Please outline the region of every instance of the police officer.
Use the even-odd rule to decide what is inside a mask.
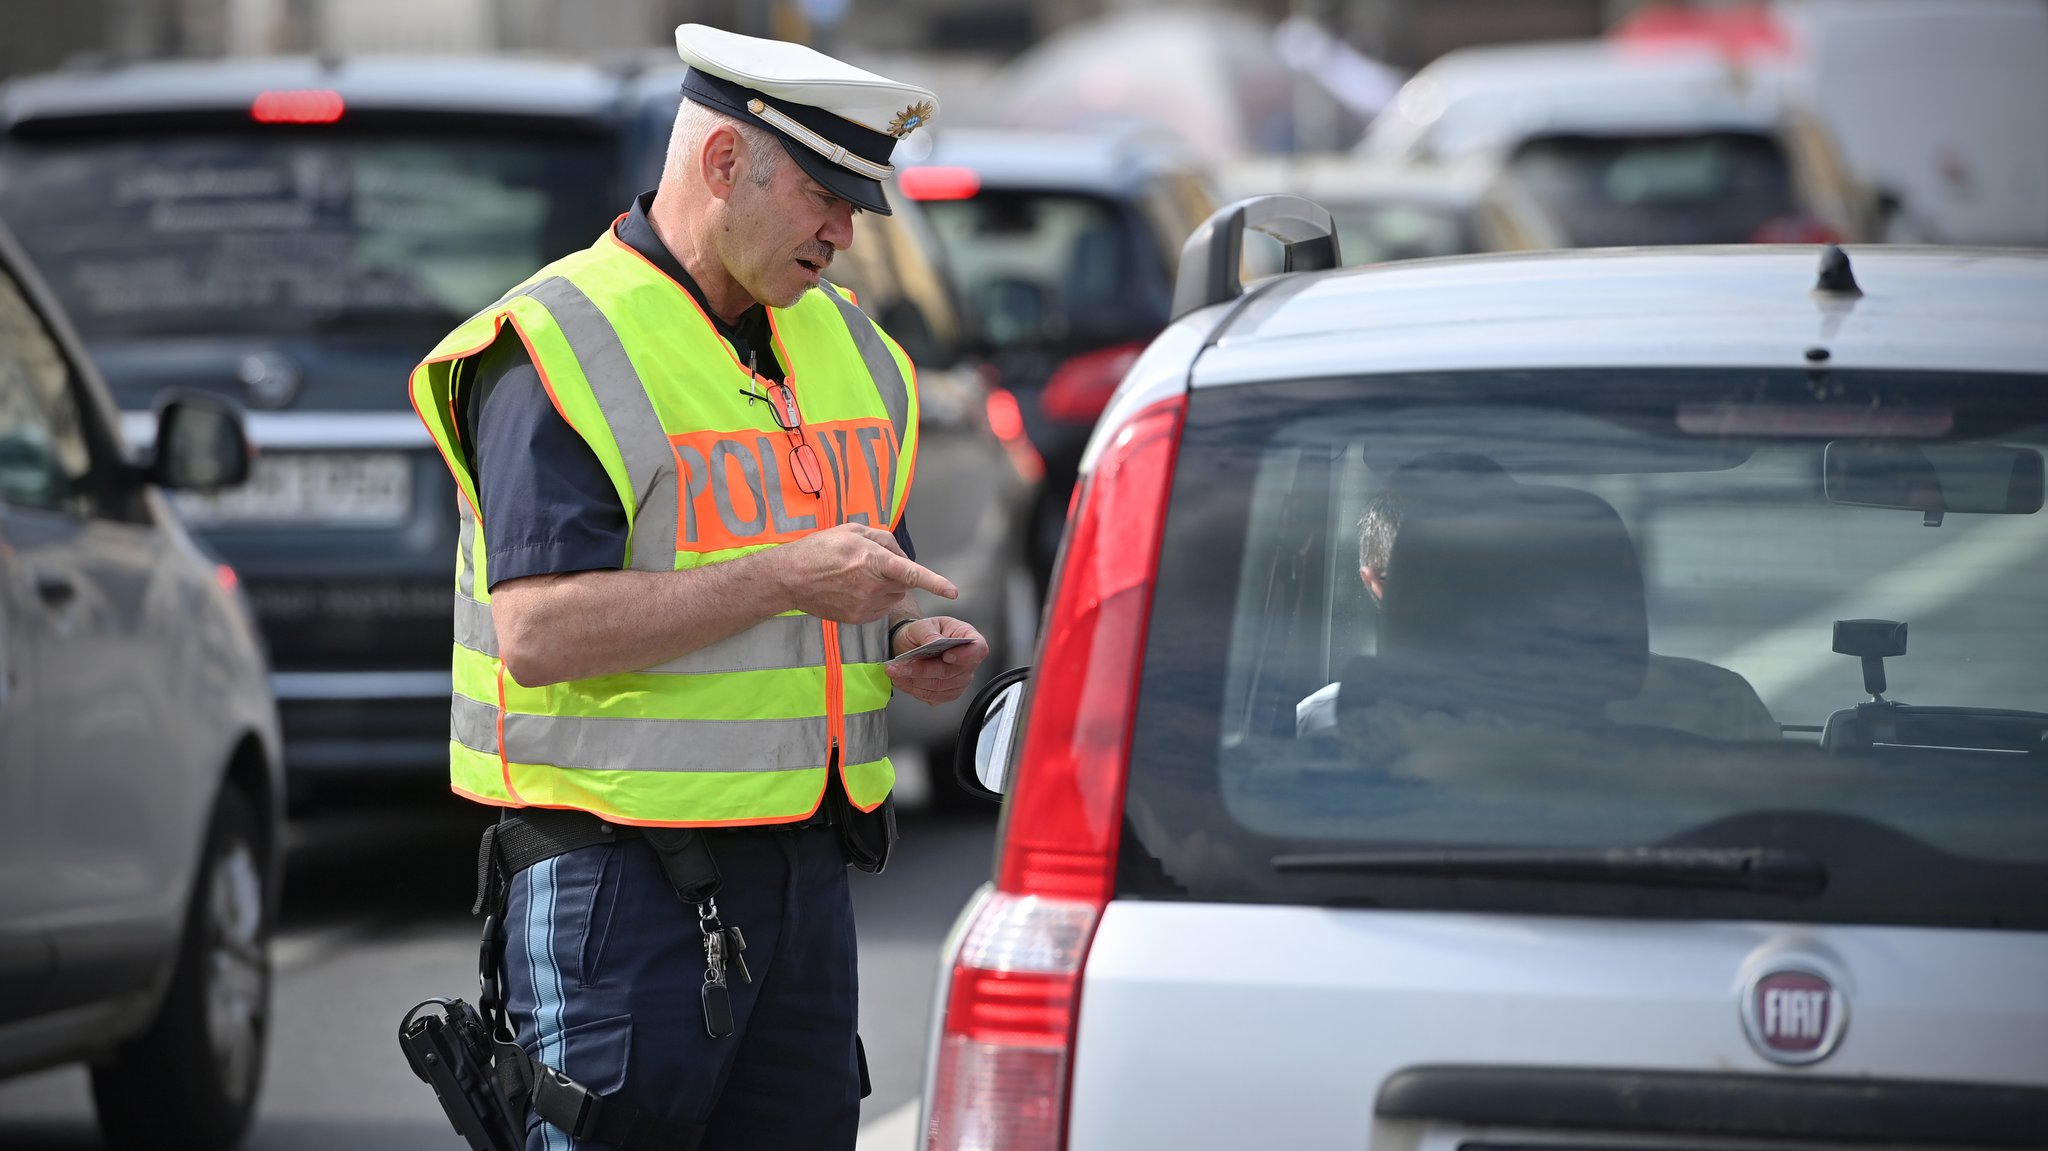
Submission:
[[[823,277],[851,240],[854,211],[890,212],[881,187],[894,143],[932,120],[936,97],[798,46],[684,24],[676,40],[688,70],[662,181],[589,248],[549,265],[445,338],[412,374],[412,396],[462,490],[451,752],[454,791],[502,809],[499,848],[514,842],[502,906],[504,1003],[524,1052],[600,1101],[608,1119],[558,1089],[527,1123],[528,1150],[637,1146],[852,1148],[866,1072],[856,1030],[856,953],[846,872],[851,843],[872,867],[894,829],[882,823],[893,778],[882,712],[893,688],[937,704],[959,696],[988,650],[982,635],[961,619],[919,616],[910,591],[956,598],[952,583],[917,563],[903,520],[918,439],[914,373],[902,350]],[[942,636],[964,641],[935,657],[893,659]]]

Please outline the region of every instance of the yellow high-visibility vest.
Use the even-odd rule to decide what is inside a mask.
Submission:
[[[411,373],[411,398],[461,489],[450,753],[452,790],[486,804],[582,809],[622,824],[685,826],[756,825],[798,821],[817,809],[835,753],[848,799],[863,811],[880,805],[894,782],[885,729],[887,620],[852,627],[792,611],[660,666],[536,688],[517,684],[498,657],[490,608],[487,550],[470,454],[457,427],[478,356],[508,323],[522,339],[557,411],[596,453],[628,513],[628,569],[671,572],[722,562],[850,520],[893,530],[909,491],[917,446],[918,402],[910,360],[851,301],[829,285],[769,314],[775,346],[802,411],[802,434],[824,467],[823,491],[813,496],[800,491],[789,463],[794,439],[750,393],[765,391],[686,290],[608,232],[595,245],[555,262],[446,336]]]

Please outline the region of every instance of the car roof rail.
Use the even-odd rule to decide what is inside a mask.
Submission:
[[[1340,255],[1332,216],[1327,209],[1305,198],[1286,194],[1268,194],[1237,201],[1216,211],[1195,229],[1183,246],[1170,314],[1174,320],[1205,306],[1231,301],[1242,294],[1241,266],[1243,235],[1247,227],[1278,239],[1283,246],[1283,271],[1315,271],[1339,267]]]

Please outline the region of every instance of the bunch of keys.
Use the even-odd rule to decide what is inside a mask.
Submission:
[[[737,926],[724,926],[719,923],[715,901],[707,900],[698,907],[706,961],[705,981],[701,990],[707,1033],[713,1038],[727,1038],[734,1029],[726,972],[729,964],[741,982],[751,983],[751,976],[742,954],[746,947],[744,936]]]

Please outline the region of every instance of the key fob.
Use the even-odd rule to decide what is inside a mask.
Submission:
[[[711,1038],[720,1039],[730,1036],[733,1031],[733,1021],[728,987],[722,979],[705,982],[700,990],[707,1032]]]

